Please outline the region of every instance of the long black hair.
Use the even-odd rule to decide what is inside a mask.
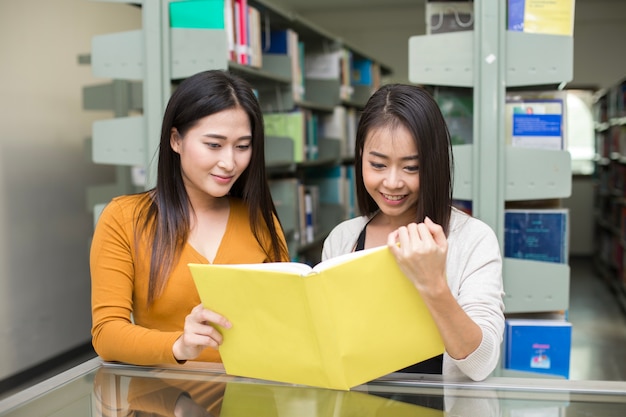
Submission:
[[[274,222],[278,217],[270,192],[265,169],[263,116],[257,99],[249,83],[241,78],[222,70],[210,70],[193,75],[180,83],[170,98],[163,117],[158,158],[157,180],[155,188],[147,192],[148,197],[138,217],[137,242],[144,236],[151,245],[148,303],[153,303],[164,287],[170,272],[189,235],[190,229],[191,207],[181,173],[180,155],[170,147],[171,130],[176,129],[182,137],[201,119],[224,110],[235,108],[242,108],[249,117],[252,136],[252,153],[249,165],[233,185],[229,196],[241,198],[249,209],[249,221],[254,235],[261,244],[260,232],[267,228],[271,238],[271,252],[267,254],[270,260],[279,261],[287,257],[287,249],[277,230],[281,225]]]
[[[421,223],[426,216],[443,227],[447,235],[450,217],[452,198],[452,182],[453,160],[450,137],[446,123],[436,102],[426,90],[418,86],[403,84],[389,84],[383,86],[370,97],[361,115],[357,129],[355,148],[355,176],[358,207],[362,215],[372,215],[380,208],[368,193],[363,182],[363,152],[365,141],[372,130],[384,127],[392,128],[402,125],[410,132],[415,141],[419,157],[419,185],[417,209],[414,220]]]

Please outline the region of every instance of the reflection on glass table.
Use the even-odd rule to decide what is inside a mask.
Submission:
[[[226,375],[218,368],[185,366],[179,367],[151,368],[101,363],[97,358],[15,395],[0,401],[0,416],[56,417],[145,416],[213,416],[217,417],[250,416],[302,417],[401,416],[433,417],[438,416],[525,417],[626,416],[626,382],[604,381],[578,381],[493,377],[479,383],[464,381],[443,381],[440,376],[393,374],[360,386],[350,391],[342,391],[276,383]]]

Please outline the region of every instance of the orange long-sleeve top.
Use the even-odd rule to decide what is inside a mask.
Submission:
[[[135,232],[137,208],[147,198],[145,193],[114,198],[104,209],[97,223],[91,247],[90,260],[92,292],[92,341],[95,351],[103,360],[123,362],[138,365],[176,364],[172,349],[174,342],[182,334],[185,317],[201,302],[188,267],[188,263],[210,263],[189,244],[185,245],[160,297],[149,307],[147,301],[150,263],[149,256],[138,257],[136,252]],[[214,260],[215,264],[260,263],[271,261],[265,253],[271,253],[269,231],[264,231],[260,239],[268,250],[263,249],[252,233],[249,222],[248,209],[241,199],[230,198],[230,213],[225,232]],[[221,362],[219,351],[207,347],[195,361]],[[151,253],[146,242],[138,246],[139,253]]]

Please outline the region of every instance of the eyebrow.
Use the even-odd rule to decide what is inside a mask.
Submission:
[[[220,135],[219,134],[207,133],[208,134],[204,134],[203,137],[217,139],[223,140],[227,140],[228,139],[226,136]],[[237,140],[250,140],[252,139],[252,135],[245,135],[243,136],[236,139]]]
[[[374,151],[370,151],[369,154],[376,157],[387,159],[389,159],[390,158],[386,155]],[[416,153],[415,155],[411,155],[404,157],[401,158],[401,160],[411,161],[414,160],[419,160],[419,157]]]

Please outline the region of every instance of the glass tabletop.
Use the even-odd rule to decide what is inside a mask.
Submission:
[[[347,391],[341,391],[277,383],[226,375],[219,366],[194,364],[178,367],[153,368],[104,363],[95,358],[50,379],[0,401],[0,416],[57,417],[144,416],[212,416],[218,417],[263,416],[345,417],[350,416],[405,416],[556,417],[593,416],[622,417],[626,415],[626,381],[580,381],[545,379],[493,377],[481,382],[455,381],[442,380],[441,376],[406,374],[392,374]]]

